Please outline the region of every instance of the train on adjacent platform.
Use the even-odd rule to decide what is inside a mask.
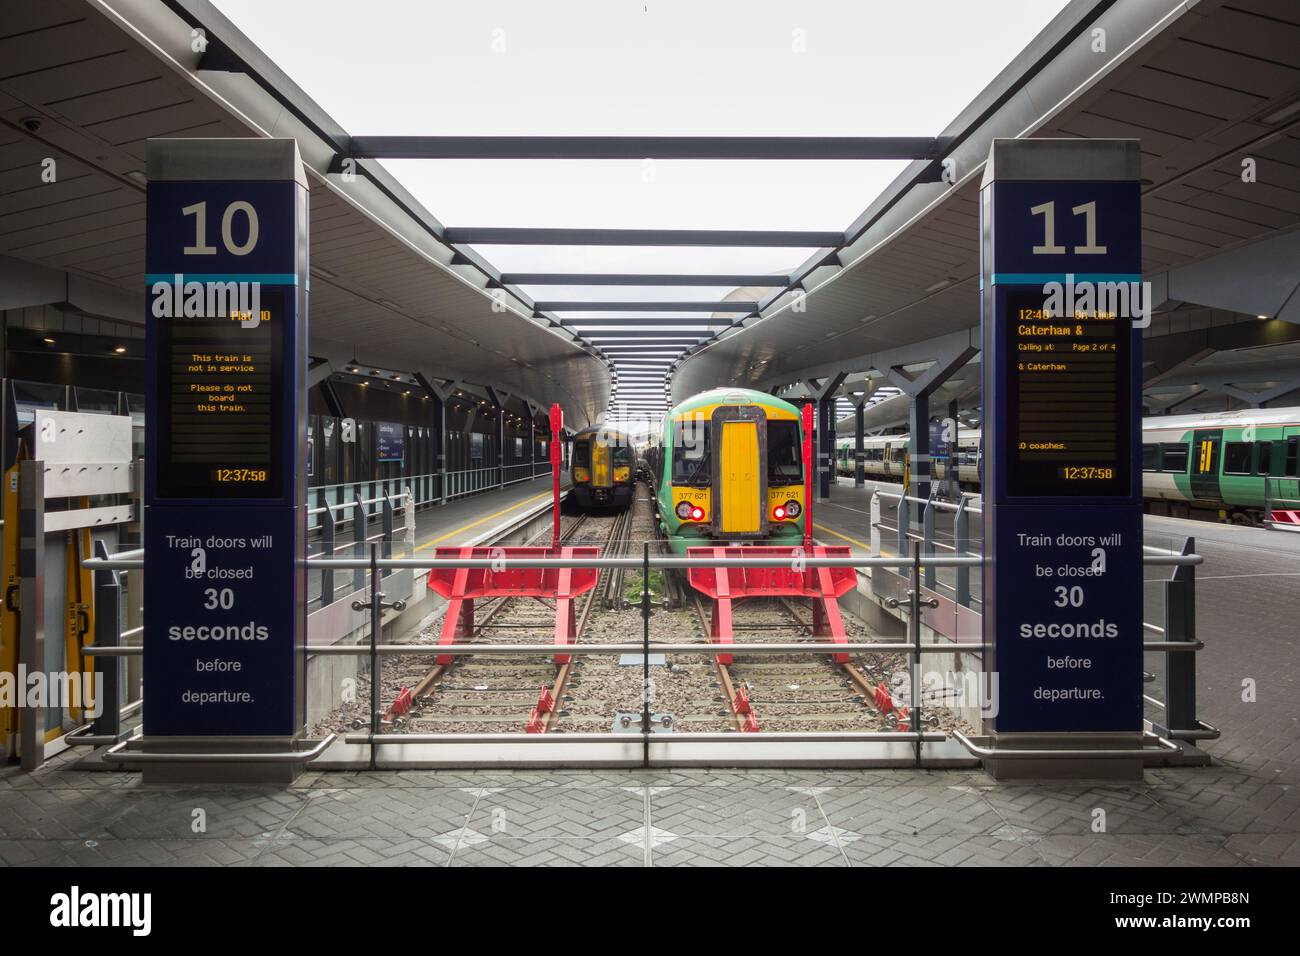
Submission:
[[[1193,415],[1144,418],[1142,429],[1143,494],[1150,512],[1189,516],[1194,512],[1216,512],[1221,520],[1252,525],[1261,522],[1267,502],[1300,500],[1300,408],[1276,408]],[[903,481],[907,467],[908,434],[895,434],[864,438],[863,476],[873,480]],[[958,431],[955,456],[958,482],[964,489],[979,490],[982,437],[978,429]],[[854,475],[855,441],[850,438],[836,441],[835,470],[842,476]],[[933,478],[947,481],[950,457],[942,448],[934,457]]]
[[[687,548],[716,542],[797,545],[803,541],[806,506],[802,449],[804,435],[800,408],[772,395],[745,389],[717,389],[695,395],[671,409],[665,417],[660,435],[645,451],[646,468],[657,505],[660,529],[676,554],[684,554]]]
[[[631,437],[621,430],[600,426],[585,428],[576,433],[572,440],[570,471],[572,485],[570,496],[577,506],[585,510],[611,509],[620,510],[627,508],[632,502],[637,475],[635,467],[636,456]]]

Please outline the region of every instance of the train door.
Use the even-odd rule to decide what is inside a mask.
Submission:
[[[1223,429],[1199,429],[1194,431],[1191,445],[1190,484],[1193,499],[1204,501],[1222,501],[1219,475]]]
[[[594,438],[590,441],[592,465],[592,487],[597,488],[609,488],[612,484],[610,447],[608,443]]]
[[[714,494],[713,510],[715,535],[723,538],[742,536],[746,537],[765,534],[767,521],[766,442],[766,419],[762,409],[755,406],[724,406],[718,407],[713,416],[713,428],[716,450],[712,475]]]

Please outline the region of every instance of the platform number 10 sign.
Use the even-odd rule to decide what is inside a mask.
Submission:
[[[251,253],[257,244],[259,235],[259,223],[256,211],[252,204],[243,200],[236,200],[227,205],[222,215],[220,232],[222,244],[227,252],[236,256],[243,256]],[[184,247],[184,255],[215,255],[219,250],[207,242],[207,201],[202,201],[182,208],[182,213],[187,217],[194,216],[195,238],[194,244]],[[236,215],[242,214],[246,221],[247,237],[242,244],[234,241],[233,226]]]

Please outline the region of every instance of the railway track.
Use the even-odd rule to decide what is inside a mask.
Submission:
[[[737,651],[729,665],[712,658],[734,728],[741,732],[852,731],[896,729],[907,722],[907,713],[896,710],[892,693],[888,704],[877,695],[882,678],[906,667],[906,659],[900,655],[891,655],[868,667],[879,672],[876,680],[855,662],[836,663],[830,655],[746,656]],[[756,598],[737,603],[732,613],[735,643],[785,642],[805,638],[813,644],[811,611],[789,598]],[[691,605],[702,635],[710,634],[710,612],[703,598],[692,592]]]
[[[416,682],[393,688],[383,718],[392,732],[453,733],[547,732],[555,724],[578,660],[572,656],[558,664],[552,656],[522,655],[518,656],[460,657],[448,665],[434,664]],[[495,644],[548,644],[554,639],[555,601],[543,598],[510,596],[492,599],[477,615],[472,640],[485,637]],[[566,544],[598,544],[606,554],[620,552],[630,524],[627,511],[610,516],[583,514],[565,523],[560,540]],[[623,575],[602,568],[596,586],[577,598],[575,641],[580,639],[597,607],[617,606]],[[384,682],[386,686],[412,678],[412,662],[420,660],[414,655],[387,664]],[[403,715],[395,704],[409,687],[410,709]],[[542,701],[550,701],[552,706],[538,706]]]

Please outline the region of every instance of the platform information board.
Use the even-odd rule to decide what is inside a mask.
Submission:
[[[996,733],[1135,732],[1141,730],[1142,558],[1141,491],[1137,460],[1141,330],[1140,200],[1135,144],[1111,140],[1112,151],[1089,141],[1075,151],[1057,141],[997,141],[981,193],[986,490],[984,513],[984,627],[996,692],[988,710]]]
[[[205,159],[203,141],[159,141],[149,143],[150,179],[147,192],[146,311],[148,357],[146,458],[144,679],[150,695],[144,718],[145,737],[225,735],[291,736],[301,730],[305,631],[306,315],[306,188],[292,170],[301,168],[291,141],[212,141]],[[283,179],[265,179],[267,166],[280,169]]]

